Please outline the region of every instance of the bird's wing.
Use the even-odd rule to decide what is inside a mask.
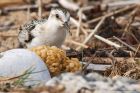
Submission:
[[[31,33],[31,31],[35,28],[37,24],[40,24],[46,21],[46,19],[41,19],[43,20],[33,20],[27,23],[21,27],[20,27],[19,31],[20,30],[18,37],[19,41],[21,44],[25,44],[31,42],[34,37]]]

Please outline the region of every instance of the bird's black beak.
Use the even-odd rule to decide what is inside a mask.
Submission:
[[[65,22],[64,24],[64,28],[65,26],[70,35],[72,35],[72,33],[70,31],[70,27],[68,23],[69,22]]]

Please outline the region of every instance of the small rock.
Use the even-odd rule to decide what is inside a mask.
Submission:
[[[0,76],[7,78],[11,78],[19,76],[24,74],[28,71],[29,76],[26,78],[26,82],[24,82],[24,85],[27,86],[38,85],[42,85],[46,82],[51,79],[50,74],[47,67],[43,61],[34,53],[26,49],[11,49],[13,50],[9,50],[5,52],[2,52],[0,55],[1,55],[0,62]]]

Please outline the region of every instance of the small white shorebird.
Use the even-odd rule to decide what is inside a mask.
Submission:
[[[30,21],[32,22],[25,24],[22,28],[21,26],[20,31],[18,37],[20,44],[24,47],[30,48],[33,47],[37,46],[42,45],[54,46],[61,47],[61,46],[63,43],[66,37],[68,31],[69,33],[70,31],[69,26],[68,24],[70,19],[70,15],[69,12],[64,9],[60,8],[53,8],[51,11],[49,16],[48,19],[36,20]]]

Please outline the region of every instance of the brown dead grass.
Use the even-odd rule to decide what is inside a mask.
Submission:
[[[124,61],[122,62],[118,62],[113,66],[107,69],[104,74],[106,76],[112,77],[117,75],[129,77],[133,79],[139,80],[140,78],[140,66],[137,61],[135,62],[128,62]]]

